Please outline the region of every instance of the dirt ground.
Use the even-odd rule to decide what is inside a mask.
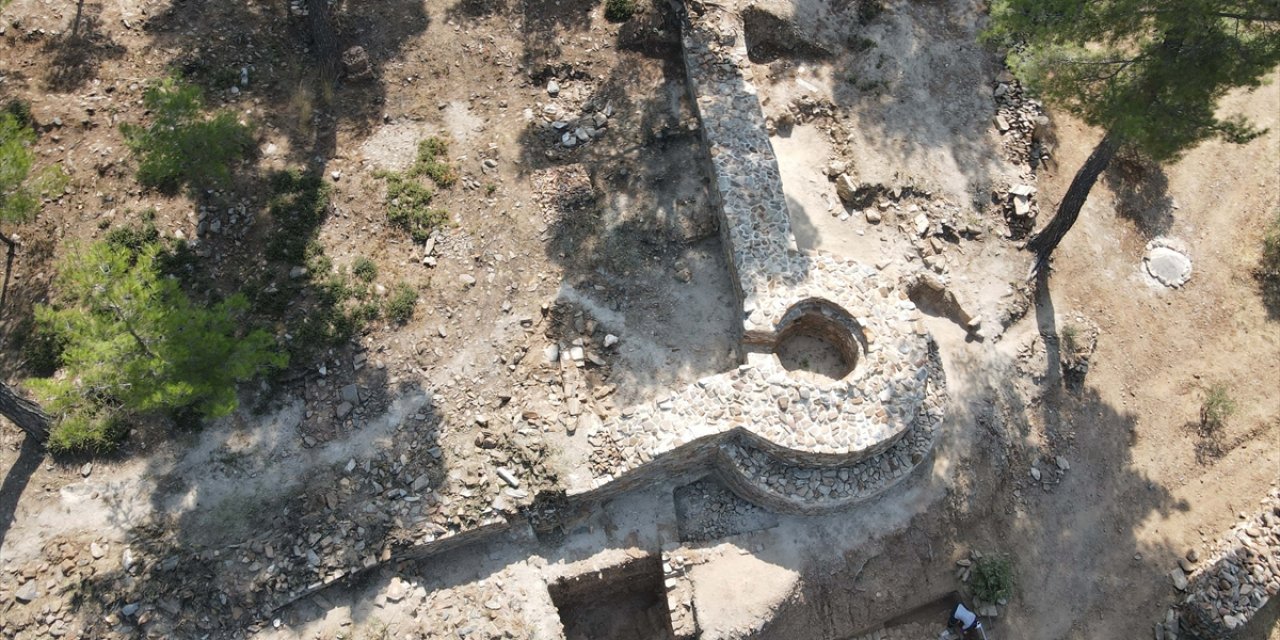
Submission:
[[[41,135],[35,145],[41,163],[61,163],[72,178],[64,196],[14,232],[22,242],[0,318],[0,367],[11,384],[31,374],[21,347],[34,305],[48,298],[58,258],[146,211],[165,234],[194,239],[204,218],[259,211],[240,232],[200,236],[204,266],[216,288],[235,286],[272,229],[262,174],[288,166],[319,170],[334,187],[334,209],[315,236],[339,267],[365,255],[379,264],[379,285],[405,280],[419,290],[415,318],[403,326],[373,322],[353,343],[297,363],[280,389],[245,388],[243,410],[200,431],[171,432],[167,425],[138,425],[120,452],[103,458],[52,458],[0,425],[0,617],[34,619],[42,607],[87,630],[104,610],[75,608],[58,591],[24,606],[10,596],[25,572],[43,573],[69,561],[91,575],[118,575],[124,550],[160,538],[193,552],[240,544],[259,531],[300,533],[302,525],[360,511],[369,494],[333,488],[373,460],[402,460],[397,474],[431,478],[431,490],[456,500],[431,521],[447,529],[468,525],[462,506],[527,499],[585,464],[590,450],[579,427],[735,364],[737,305],[714,223],[696,120],[686,95],[677,26],[667,11],[642,3],[642,13],[621,26],[604,20],[601,5],[578,1],[429,0],[338,4],[343,46],[363,45],[373,62],[371,79],[342,81],[329,99],[315,88],[305,23],[286,4],[12,0],[0,16],[0,98],[31,102]],[[891,2],[864,25],[854,18],[859,2],[759,3],[745,33],[801,247],[874,263],[896,277],[927,269],[944,273],[959,300],[983,316],[982,341],[945,317],[929,318],[941,348],[953,409],[930,469],[882,502],[834,516],[796,518],[737,508],[686,482],[627,495],[586,520],[560,544],[515,537],[400,568],[420,589],[399,609],[386,605],[400,578],[386,573],[298,604],[279,629],[268,619],[227,620],[212,637],[431,636],[445,610],[498,628],[521,599],[552,618],[557,604],[535,594],[559,564],[603,561],[679,537],[702,550],[692,574],[709,638],[847,638],[962,587],[953,562],[974,550],[1005,554],[1016,561],[1017,594],[992,623],[993,638],[1144,638],[1177,597],[1167,575],[1187,549],[1205,549],[1280,478],[1280,315],[1263,305],[1251,274],[1265,226],[1280,211],[1280,77],[1252,92],[1231,94],[1221,107],[1271,129],[1244,147],[1209,141],[1165,167],[1115,166],[1095,188],[1029,307],[1005,328],[997,320],[1022,295],[1025,236],[991,197],[1009,186],[1034,180],[1044,221],[1101,133],[1051,111],[1055,142],[1051,163],[1035,170],[994,124],[998,60],[975,42],[982,15],[974,2]],[[146,83],[177,67],[206,90],[208,102],[255,123],[259,154],[225,191],[168,197],[138,189],[117,125],[144,119],[140,96]],[[387,225],[377,170],[405,165],[424,135],[445,135],[463,179],[437,197],[451,220],[427,248]],[[1192,280],[1168,290],[1145,276],[1144,245],[1158,236],[1180,239],[1194,262]],[[1239,409],[1219,434],[1198,433],[1198,411],[1209,384],[1225,383]],[[926,250],[911,225],[920,211],[941,211],[975,230]],[[866,207],[846,209],[827,175],[839,161],[881,188]],[[589,207],[544,206],[559,178],[585,171],[596,196]],[[611,113],[601,136],[565,149],[554,122],[583,114]],[[546,355],[582,345],[589,357],[580,388],[567,388]],[[1086,373],[1062,370],[1065,328],[1096,336]],[[782,356],[820,372],[840,367],[806,344]],[[519,465],[525,499],[504,494],[491,469]],[[345,389],[357,384],[356,411],[339,417]],[[643,590],[631,600],[640,616],[652,606]],[[1280,629],[1251,629],[1257,638],[1280,638]]]

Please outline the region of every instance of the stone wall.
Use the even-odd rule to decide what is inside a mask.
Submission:
[[[842,379],[824,381],[788,373],[773,353],[749,353],[738,369],[702,379],[650,404],[631,407],[586,435],[593,448],[590,479],[580,479],[570,493],[582,493],[611,483],[650,475],[654,470],[679,471],[714,457],[728,483],[746,498],[793,512],[828,510],[869,498],[893,483],[927,456],[941,415],[945,387],[940,366],[930,366],[931,342],[918,311],[906,292],[866,265],[826,255],[798,253],[780,175],[751,76],[740,15],[725,7],[698,5],[693,13],[683,14],[682,38],[687,75],[714,184],[720,231],[742,310],[742,338],[749,345],[772,348],[780,335],[808,315],[821,313],[827,340],[839,346],[854,366]],[[816,494],[805,490],[816,472]],[[924,410],[928,392],[936,395]]]
[[[1174,570],[1175,586],[1185,585],[1187,595],[1179,607],[1180,619],[1176,629],[1165,624],[1162,637],[1172,640],[1179,637],[1207,640],[1234,637],[1270,599],[1280,593],[1280,490],[1274,489],[1263,501],[1262,508],[1251,517],[1237,524],[1217,546],[1216,550],[1194,569],[1190,575],[1180,580],[1181,568]],[[1161,634],[1161,625],[1157,625],[1157,634]]]

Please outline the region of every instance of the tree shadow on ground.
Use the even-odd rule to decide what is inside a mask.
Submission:
[[[83,576],[69,610],[91,635],[143,633],[168,637],[234,637],[250,626],[264,623],[289,597],[377,563],[429,534],[446,530],[435,524],[442,508],[438,491],[446,480],[446,464],[436,443],[443,420],[431,398],[414,384],[388,378],[385,371],[367,366],[354,376],[304,381],[296,386],[296,401],[262,417],[244,410],[220,424],[171,444],[168,455],[152,455],[141,478],[149,487],[136,495],[149,504],[108,504],[113,525],[129,528],[130,565],[115,564]],[[308,426],[317,422],[335,422],[341,435],[329,444],[305,447],[299,434],[328,428]],[[312,406],[333,407],[347,392],[345,384],[354,385],[357,400],[347,414],[311,410]],[[154,514],[139,522],[136,513]]]
[[[1001,157],[999,136],[993,133],[992,118],[997,110],[991,92],[1001,62],[977,42],[977,10],[967,0],[951,0],[939,3],[896,2],[888,11],[860,18],[858,2],[839,6],[813,5],[795,14],[796,36],[834,52],[830,58],[814,63],[801,56],[783,55],[755,72],[757,85],[776,85],[803,80],[800,68],[826,67],[832,75],[834,107],[845,115],[831,123],[837,134],[837,154],[843,146],[863,165],[855,168],[864,182],[882,182],[886,188],[910,186],[947,195],[981,212],[989,208],[993,189],[1000,189],[1011,164]],[[963,184],[946,176],[955,173]],[[896,173],[889,176],[884,168],[891,167]]]
[[[979,352],[980,344],[953,355],[947,366],[952,395],[943,429],[965,445],[947,450],[952,487],[940,506],[914,519],[911,527],[876,543],[881,552],[876,561],[820,574],[760,632],[750,637],[760,640],[806,637],[820,611],[824,637],[850,637],[875,631],[894,617],[959,588],[969,603],[973,593],[956,575],[955,559],[977,549],[985,555],[1005,555],[1014,562],[1018,583],[1009,611],[1034,618],[1060,606],[1060,601],[1046,602],[1044,593],[1074,593],[1069,625],[1083,637],[1138,637],[1148,632],[1157,605],[1136,613],[1132,633],[1090,629],[1092,609],[1112,606],[1116,593],[1142,593],[1141,603],[1155,603],[1167,560],[1178,553],[1166,543],[1138,538],[1137,532],[1150,519],[1190,508],[1133,466],[1132,453],[1137,417],[1107,404],[1091,386],[1075,396],[1038,390],[1027,371],[1008,360]],[[1059,454],[1069,458],[1070,470],[1059,474],[1054,461]],[[1089,443],[1087,450],[1069,451],[1065,445],[1072,440]],[[1027,473],[1033,464],[1042,471],[1042,482],[1034,482]],[[1046,632],[1055,637],[1067,632],[1065,628]],[[1135,564],[1135,553],[1149,560]]]
[[[1255,441],[1280,424],[1269,425],[1263,421],[1250,426],[1236,424],[1239,420],[1229,420],[1223,424],[1211,426],[1202,421],[1189,421],[1184,425],[1183,430],[1194,437],[1194,453],[1196,462],[1201,465],[1210,466],[1217,463],[1236,449]]]
[[[304,532],[339,516],[352,525],[341,528],[361,541],[314,550],[316,576],[336,566],[358,566],[407,534],[393,518],[360,513],[360,509],[388,497],[379,482],[409,471],[395,456],[434,449],[440,418],[423,391],[389,379],[380,367],[351,365],[351,351],[325,352],[322,344],[302,344],[319,350],[318,358],[339,361],[326,378],[307,362],[277,381],[277,392],[261,387],[245,393],[246,403],[266,396],[304,398],[321,411],[302,409],[292,422],[273,419],[259,429],[249,428],[248,406],[227,423],[217,422],[198,434],[168,433],[160,451],[148,457],[138,498],[148,505],[110,504],[112,524],[128,531],[134,562],[128,567],[113,566],[76,572],[83,590],[71,609],[93,636],[114,627],[133,629],[140,624],[167,637],[195,637],[215,628],[229,633],[256,618],[267,593],[285,593],[274,563],[309,564],[312,554],[298,555],[281,546],[267,552],[276,534],[289,534],[311,549]],[[422,3],[401,1],[340,7],[335,21],[342,45],[363,44],[372,62],[371,77],[324,87],[309,67],[304,21],[288,14],[288,3],[173,3],[144,23],[151,50],[173,55],[167,64],[204,88],[211,108],[240,108],[252,101],[250,120],[286,138],[288,160],[306,167],[300,174],[319,177],[335,154],[339,127],[361,136],[381,118],[385,92],[381,66],[430,24]],[[199,242],[183,256],[181,279],[195,299],[216,299],[243,287],[258,307],[274,307],[281,319],[324,313],[322,274],[289,275],[300,264],[291,252],[269,257],[273,241],[290,232],[288,241],[309,249],[328,210],[302,221],[268,217],[273,181],[255,165],[241,169],[227,188],[195,193],[202,210]],[[380,457],[374,480],[346,483],[344,441],[382,437],[395,445],[360,447]],[[393,397],[402,404],[421,398],[404,424],[382,424],[386,433],[374,434],[364,427]],[[429,494],[444,480],[439,450],[414,458],[424,482],[417,490]],[[236,549],[264,554],[262,563],[237,567],[217,557]],[[337,487],[361,495],[334,507],[319,489]],[[60,82],[82,82],[94,73],[82,69],[83,75],[59,75]],[[156,523],[135,522],[137,513],[158,513]],[[136,602],[139,611],[123,616],[122,606]],[[291,490],[303,480],[308,494]],[[357,397],[347,404],[349,384]],[[292,405],[271,407],[279,415]],[[102,41],[82,34],[91,45]]]
[[[1139,155],[1132,150],[1119,155],[1109,166],[1105,174],[1106,181],[1116,197],[1116,212],[1120,217],[1130,220],[1145,238],[1150,239],[1163,235],[1171,229],[1173,222],[1174,202],[1168,191],[1169,184],[1168,177],[1162,166]]]
[[[460,0],[446,10],[445,15],[448,20],[459,22],[496,15],[503,14],[510,10],[511,4],[510,0]]]
[[[1252,274],[1268,319],[1274,321],[1280,320],[1280,206],[1273,209],[1262,244],[1260,260],[1254,268]]]
[[[105,60],[121,58],[125,53],[124,47],[116,43],[103,30],[101,17],[103,6],[96,2],[86,4],[85,0],[78,0],[69,32],[47,42],[44,48],[46,54],[51,54],[51,63],[46,72],[44,82],[51,91],[65,93],[77,90],[88,81],[96,77],[98,68]]]
[[[1280,597],[1272,596],[1269,600],[1254,616],[1239,634],[1239,640],[1272,640],[1275,636],[1275,631],[1280,629]]]
[[[31,477],[35,473],[44,457],[43,447],[30,436],[24,436],[18,457],[6,472],[3,482],[0,486],[0,547],[2,547],[6,536],[15,519],[17,506]]]
[[[356,136],[367,133],[383,114],[386,95],[385,66],[413,39],[428,30],[431,21],[421,1],[398,0],[382,3],[339,3],[333,7],[333,24],[339,51],[358,45],[364,48],[371,64],[367,75],[357,78],[345,75],[333,86],[316,71],[311,33],[305,17],[291,13],[288,3],[173,3],[164,12],[149,19],[144,28],[152,35],[150,47],[175,52],[170,65],[230,105],[251,97],[255,102],[254,112],[270,129],[284,134],[289,142],[289,160],[321,172],[336,152],[338,128],[348,129]],[[242,69],[247,71],[248,85],[241,85]]]
[[[333,85],[315,69],[316,44],[308,19],[291,11],[290,3],[172,3],[142,25],[150,40],[148,46],[171,55],[167,65],[204,89],[209,109],[247,109],[248,119],[261,133],[259,142],[282,135],[285,148],[281,154],[286,171],[269,172],[257,163],[242,168],[223,189],[198,189],[192,194],[200,207],[200,221],[192,249],[183,254],[183,283],[195,296],[217,298],[240,290],[250,298],[256,321],[272,326],[293,355],[292,369],[279,378],[288,381],[316,373],[312,366],[330,357],[377,312],[374,297],[350,294],[371,288],[347,276],[345,264],[332,276],[332,264],[317,236],[332,210],[325,169],[337,153],[339,132],[357,138],[367,135],[382,118],[386,92],[385,65],[431,25],[424,4],[400,0],[388,3],[335,3],[331,22],[339,51],[358,44],[368,53],[369,69],[358,77],[346,73]]]
[[[520,6],[523,22],[523,34],[524,43],[522,61],[524,68],[535,75],[546,67],[556,68],[564,53],[562,42],[582,35],[589,29],[593,10],[598,5],[598,0],[522,0]]]
[[[1266,310],[1268,319],[1272,321],[1280,321],[1280,277],[1273,277],[1267,278],[1259,275],[1259,292]]]
[[[687,381],[734,366],[732,328],[738,321],[715,228],[713,202],[695,118],[687,94],[677,23],[670,9],[659,2],[608,32],[616,34],[617,63],[604,70],[594,57],[558,61],[547,52],[555,43],[597,33],[595,3],[537,4],[538,19],[528,17],[534,9],[526,5],[523,61],[531,84],[542,89],[553,77],[561,86],[558,96],[542,99],[559,107],[555,113],[538,113],[519,134],[520,166],[531,182],[547,227],[542,234],[548,258],[563,268],[562,298],[604,325],[625,340],[622,356],[610,358],[611,376],[626,402],[641,398],[655,388]],[[547,338],[566,346],[583,337],[570,323],[551,323]],[[596,130],[595,137],[566,146],[561,139],[580,128]]]

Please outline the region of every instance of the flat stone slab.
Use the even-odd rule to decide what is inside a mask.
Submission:
[[[1159,283],[1167,287],[1174,288],[1181,287],[1189,281],[1192,271],[1192,260],[1186,255],[1185,250],[1175,241],[1164,239],[1157,239],[1147,244],[1147,252],[1144,258],[1144,265],[1148,274]]]

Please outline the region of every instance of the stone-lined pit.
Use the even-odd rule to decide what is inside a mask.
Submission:
[[[646,556],[618,565],[568,578],[548,586],[552,599],[558,610],[564,630],[565,640],[612,640],[631,637],[636,640],[675,640],[667,605],[661,559],[656,556]]]
[[[860,352],[859,328],[851,317],[833,304],[818,300],[811,300],[797,304],[784,318],[783,323],[775,338],[773,350],[783,367],[794,375],[812,374],[834,380],[841,380],[853,372],[858,363]]]

